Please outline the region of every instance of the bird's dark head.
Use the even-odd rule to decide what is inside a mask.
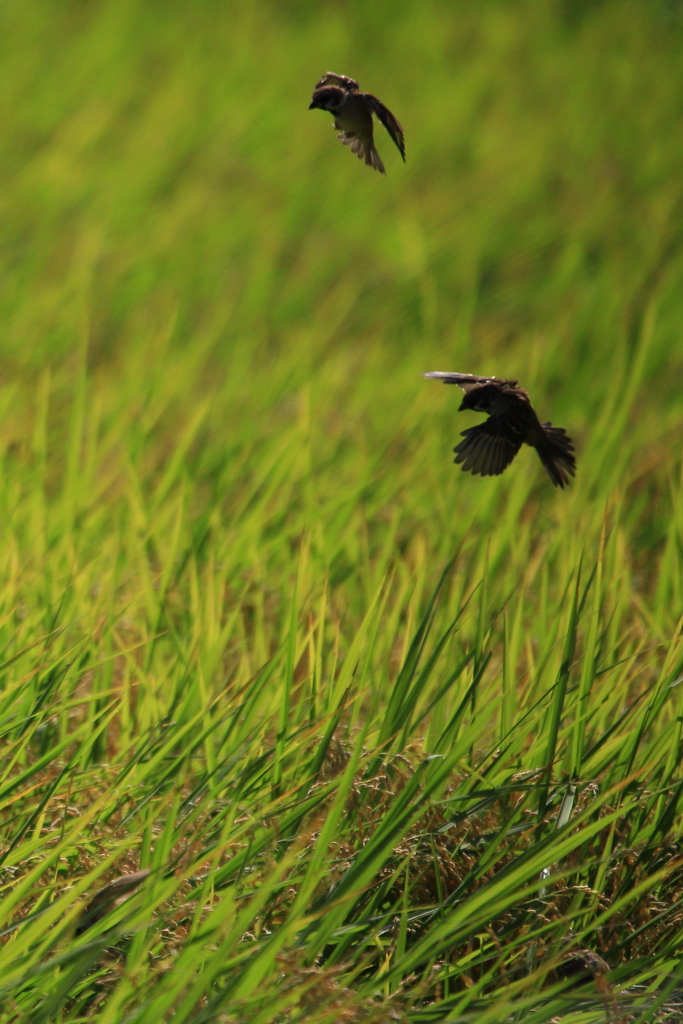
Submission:
[[[481,412],[489,412],[497,393],[495,387],[488,385],[482,385],[466,392],[459,408],[459,411],[470,410]]]
[[[336,113],[342,106],[347,93],[342,88],[333,86],[326,86],[315,91],[308,109],[321,109]]]

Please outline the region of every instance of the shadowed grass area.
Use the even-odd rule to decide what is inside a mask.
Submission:
[[[345,4],[37,0],[4,4],[0,17],[3,69],[0,214],[0,748],[0,1023],[372,1021],[640,1021],[680,1019],[682,620],[683,237],[681,12],[669,2]],[[577,479],[558,494],[528,448],[499,479],[473,478],[452,465],[452,448],[474,417],[457,413],[460,393],[419,376],[433,368],[520,378],[541,417],[567,429],[578,449]],[[389,174],[372,174],[335,141],[328,114],[306,111],[312,86],[325,69],[354,75],[394,111],[406,130],[406,166],[381,128],[376,140]],[[82,908],[105,882],[142,868],[151,871],[130,898],[84,929]],[[578,986],[562,967],[568,954],[588,947],[611,968]]]

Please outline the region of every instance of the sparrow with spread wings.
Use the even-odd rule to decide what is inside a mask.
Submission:
[[[456,464],[462,464],[462,470],[485,476],[502,474],[525,442],[535,448],[553,484],[563,489],[575,473],[576,462],[572,442],[563,429],[554,427],[549,422],[541,423],[532,407],[528,393],[517,385],[517,381],[466,374],[443,372],[428,372],[422,376],[458,386],[466,393],[459,409],[488,413],[488,420],[461,433],[464,438],[454,449]]]
[[[336,137],[368,164],[381,173],[386,173],[383,163],[374,145],[373,130],[373,114],[378,118],[395,143],[405,163],[405,146],[403,129],[392,113],[372,94],[361,92],[358,83],[349,77],[329,72],[323,75],[316,85],[309,109],[322,109],[331,112],[334,117],[334,127],[341,133]]]

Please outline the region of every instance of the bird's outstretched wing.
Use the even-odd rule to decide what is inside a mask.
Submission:
[[[473,475],[491,476],[501,474],[514,458],[522,444],[523,438],[510,424],[506,418],[492,416],[483,423],[462,432],[463,440],[453,449],[456,454],[455,463],[462,464],[463,471],[471,471]]]
[[[461,374],[450,372],[433,371],[422,374],[424,378],[441,380],[445,384],[453,384],[458,386],[467,392],[478,386],[491,383],[502,385],[508,385],[513,387],[517,385],[517,381],[504,379],[493,377],[486,377],[470,374]]]
[[[364,93],[363,95],[368,105],[375,115],[385,128],[398,148],[404,162],[406,161],[405,150],[405,144],[404,133],[402,127],[398,121],[388,108],[376,97],[368,93]]]
[[[325,86],[336,86],[341,88],[348,92],[355,91],[359,91],[359,83],[347,76],[341,75],[331,72],[326,72],[320,79],[315,86],[314,91]]]

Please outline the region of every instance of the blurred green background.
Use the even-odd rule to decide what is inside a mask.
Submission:
[[[634,485],[662,491],[680,423],[681,165],[681,26],[677,8],[656,2],[574,3],[536,2],[325,4],[95,2],[55,3],[3,4],[2,289],[4,406],[9,411],[32,405],[37,374],[51,366],[58,409],[73,380],[76,355],[87,344],[87,368],[106,403],[150,404],[155,393],[168,443],[200,397],[210,397],[211,453],[197,452],[186,468],[192,476],[213,479],[245,444],[277,435],[306,388],[310,403],[312,455],[325,490],[347,471],[351,487],[390,443],[381,473],[401,475],[410,496],[428,480],[448,507],[469,506],[497,487],[505,495],[510,483],[463,479],[449,465],[449,443],[471,422],[455,415],[454,396],[419,380],[418,370],[440,368],[520,377],[545,415],[566,426],[580,444],[580,489]],[[409,161],[404,168],[381,128],[378,144],[388,163],[387,179],[367,172],[335,142],[328,115],[305,110],[313,84],[326,68],[351,73],[395,110],[407,130]],[[594,429],[628,384],[644,332],[648,349],[617,456]],[[534,475],[543,503],[560,505],[527,457],[508,475]],[[4,432],[9,445],[26,442],[24,418]],[[350,450],[327,476],[332,440]],[[140,422],[140,450],[152,459],[158,448]],[[416,456],[428,443],[429,465]]]

